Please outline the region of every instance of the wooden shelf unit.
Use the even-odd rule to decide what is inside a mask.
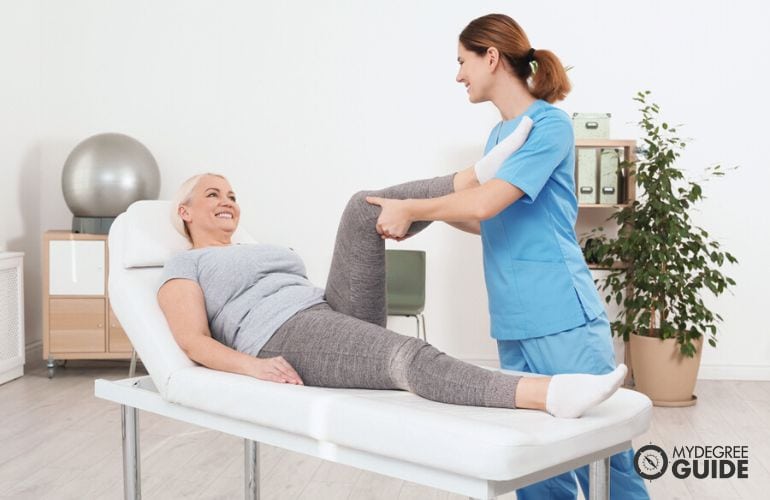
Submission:
[[[577,184],[577,150],[583,148],[608,149],[606,148],[623,149],[622,161],[628,163],[632,164],[636,162],[636,140],[598,139],[576,139],[575,143],[576,151],[575,179]],[[636,181],[635,177],[630,169],[626,166],[623,178],[625,182],[622,189],[623,201],[615,204],[579,204],[579,208],[590,208],[621,209],[630,205],[636,198]]]
[[[109,259],[107,247],[107,235],[82,234],[65,231],[46,231],[43,236],[42,260],[43,300],[43,357],[47,362],[49,378],[53,376],[56,360],[80,359],[131,359],[132,345],[111,309],[108,294],[108,279]]]
[[[596,139],[576,139],[576,150],[579,148],[610,148],[623,149],[623,162],[633,165],[636,161],[636,140]],[[622,192],[624,195],[623,203],[611,204],[578,204],[579,209],[608,209],[621,210],[628,207],[631,207],[636,198],[636,179],[634,174],[630,167],[626,165],[624,178],[625,182]],[[589,269],[594,270],[609,270],[624,269],[628,268],[628,264],[623,262],[616,262],[610,267],[593,264],[588,264]],[[576,184],[577,182],[577,153],[576,155]]]

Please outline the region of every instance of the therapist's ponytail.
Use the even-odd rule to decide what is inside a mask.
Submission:
[[[516,21],[504,14],[490,14],[471,21],[461,33],[458,39],[466,49],[483,57],[491,46],[496,48],[512,72],[527,85],[533,96],[551,103],[564,99],[572,88],[564,68],[557,56],[552,51],[532,48],[526,34]]]
[[[567,76],[566,71],[559,59],[554,53],[548,50],[537,50],[535,53],[535,61],[537,69],[532,76],[531,92],[536,98],[545,100],[551,103],[564,99],[571,89],[571,85]]]

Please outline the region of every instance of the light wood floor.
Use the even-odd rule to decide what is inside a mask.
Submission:
[[[44,369],[33,370],[21,378],[0,386],[0,499],[122,499],[122,478],[119,406],[93,397],[94,378],[118,379],[127,377],[127,364],[72,362],[49,380]],[[770,382],[699,381],[696,392],[700,399],[695,407],[676,409],[655,408],[651,432],[634,440],[635,448],[651,442],[668,450],[675,445],[749,445],[749,479],[678,480],[668,473],[660,479],[648,483],[652,498],[712,499],[770,499]],[[167,500],[176,498],[243,499],[243,440],[140,411],[142,498]],[[459,499],[464,497],[263,445],[262,450],[262,499],[330,499]],[[515,499],[511,493],[500,499]]]

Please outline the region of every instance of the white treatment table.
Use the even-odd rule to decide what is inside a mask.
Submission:
[[[141,499],[138,409],[241,437],[245,440],[245,498],[259,499],[259,442],[479,499],[488,499],[590,463],[590,499],[609,499],[609,456],[630,447],[632,439],[649,429],[652,403],[643,394],[623,389],[579,419],[559,419],[540,411],[458,406],[430,401],[407,392],[324,388],[279,384],[205,368],[190,361],[176,344],[156,300],[162,263],[171,253],[184,249],[186,243],[168,223],[168,201],[137,202],[115,220],[109,235],[109,291],[112,307],[150,375],[115,381],[95,380],[95,396],[121,404],[122,414],[124,493],[126,499]],[[248,235],[236,233],[235,241],[249,241]]]

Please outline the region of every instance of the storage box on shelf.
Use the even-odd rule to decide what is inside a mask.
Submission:
[[[49,379],[54,375],[56,360],[81,359],[127,359],[131,357],[132,347],[110,307],[107,291],[108,269],[107,235],[82,234],[65,231],[47,231],[43,238],[43,356],[47,361]]]

